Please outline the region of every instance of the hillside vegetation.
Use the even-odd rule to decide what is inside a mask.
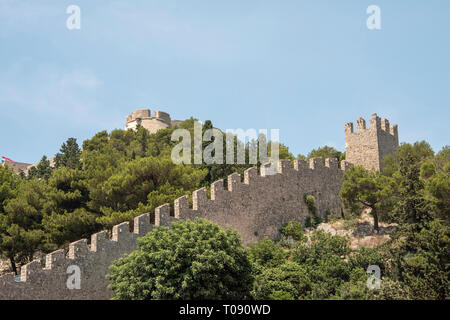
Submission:
[[[178,198],[204,186],[209,188],[211,183],[235,172],[242,173],[253,164],[233,165],[221,164],[175,165],[171,159],[171,151],[178,141],[171,141],[172,132],[178,128],[190,130],[192,139],[192,150],[194,146],[193,140],[194,118],[182,122],[177,128],[163,129],[154,134],[139,126],[136,131],[115,130],[111,132],[101,131],[89,140],[84,141],[81,149],[74,138],[68,139],[62,146],[55,158],[55,168],[52,168],[46,156],[27,175],[15,175],[9,167],[0,166],[0,254],[9,260],[12,270],[17,273],[17,267],[31,261],[36,254],[51,252],[81,238],[90,238],[90,234],[106,229],[125,221],[132,221],[134,217],[149,212],[153,214],[156,207],[165,203],[171,203]],[[280,159],[294,159],[286,147],[280,144],[279,147]],[[203,131],[213,128],[211,121],[204,121]],[[203,142],[203,150],[210,143]],[[224,158],[226,154],[226,147],[224,142]],[[237,140],[235,136],[235,154]],[[248,160],[248,148],[245,154]]]
[[[230,231],[220,231],[213,223],[203,221],[181,222],[172,230],[162,228],[143,237],[138,250],[113,264],[110,275],[116,298],[138,299],[159,298],[181,298],[316,299],[449,299],[449,283],[450,147],[444,147],[437,155],[425,141],[412,144],[403,143],[395,153],[385,158],[385,169],[381,172],[370,172],[361,167],[351,167],[344,175],[341,195],[345,212],[318,216],[313,196],[304,197],[311,214],[304,226],[292,221],[282,229],[278,241],[265,239],[243,249],[237,234]],[[139,126],[136,131],[115,130],[111,132],[102,131],[83,143],[81,149],[74,138],[67,139],[55,159],[55,168],[51,168],[46,156],[27,176],[14,174],[8,167],[0,166],[0,253],[8,262],[11,269],[17,274],[20,267],[41,254],[64,248],[71,242],[80,239],[147,212],[153,213],[156,207],[205,186],[234,172],[242,173],[252,165],[203,164],[193,165],[175,165],[170,158],[172,149],[177,142],[170,141],[174,128],[161,130],[153,135]],[[351,235],[327,230],[322,223],[345,225],[347,230],[361,228],[360,217],[362,212],[366,221],[370,217],[366,236],[382,237],[387,224],[396,225],[383,240],[369,245],[352,243]],[[370,275],[365,271],[371,264],[380,267],[383,286],[378,290],[371,290],[365,285]],[[318,156],[344,158],[346,154],[326,146],[311,151],[306,158]],[[131,275],[136,279],[146,279],[145,271],[157,276],[159,283],[134,283],[123,280]],[[168,252],[178,252],[182,255],[168,268],[162,260]],[[287,147],[280,145],[280,159],[294,159]],[[194,118],[181,123],[179,127],[193,132]],[[204,121],[203,130],[213,127],[211,121]],[[201,283],[195,282],[196,277],[201,277]],[[176,239],[183,239],[183,244],[177,243]],[[151,270],[140,264],[146,262]],[[171,241],[161,241],[160,236]]]

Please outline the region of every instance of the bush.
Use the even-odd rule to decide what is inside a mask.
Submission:
[[[357,217],[351,216],[344,220],[343,225],[344,229],[347,230],[352,230],[357,228],[359,223],[359,219]]]
[[[283,248],[278,244],[267,238],[265,238],[257,242],[253,243],[248,246],[248,250],[250,261],[257,267],[272,267],[277,266],[283,263],[287,256],[287,253],[283,251]]]
[[[318,225],[323,222],[323,219],[317,215],[318,210],[317,210],[316,206],[316,202],[314,196],[308,194],[304,194],[304,201],[307,206],[309,211],[312,216],[310,216],[306,217],[305,222],[305,227],[308,228],[314,228]]]
[[[342,219],[342,215],[332,211],[327,211],[325,217],[324,221],[327,222],[332,222],[337,221],[341,219]]]
[[[316,228],[319,224],[323,222],[323,220],[321,217],[315,216],[307,216],[305,220],[305,227],[308,228]]]
[[[341,236],[333,235],[320,230],[313,233],[310,239],[311,243],[308,244],[304,243],[298,246],[296,250],[293,253],[293,260],[301,264],[306,263],[312,263],[314,264],[323,259],[327,259],[332,256],[343,257],[347,256],[350,252],[346,238]]]
[[[252,282],[251,265],[237,233],[229,229],[223,230],[217,225],[205,219],[196,219],[193,221],[185,220],[172,223],[170,228],[166,227],[159,227],[138,240],[138,249],[113,263],[110,267],[111,272],[108,276],[113,294],[113,299],[144,300],[151,299],[243,299],[248,297]]]
[[[288,238],[290,237],[296,241],[303,241],[307,238],[306,237],[304,233],[303,228],[301,223],[296,221],[290,221],[289,223],[284,226],[281,230],[281,234],[285,237]]]
[[[256,299],[261,299],[292,300],[304,295],[310,288],[310,282],[307,271],[304,266],[302,266],[291,260],[287,260],[285,263],[277,267],[267,268],[260,274],[255,277],[254,287],[252,291],[252,296]]]
[[[362,247],[351,257],[350,261],[353,268],[359,267],[363,269],[363,270],[367,270],[368,266],[372,265],[376,265],[380,267],[382,275],[384,272],[384,262],[383,257],[379,249],[375,248],[368,248]]]
[[[395,255],[394,266],[398,272],[404,286],[408,289],[408,293],[413,299],[432,300],[438,299],[440,300],[449,299],[450,295],[450,290],[448,281],[450,273],[449,268],[450,236],[450,227],[435,219],[419,232],[412,232],[408,234],[407,241],[400,247]]]
[[[317,213],[317,209],[315,205],[315,199],[313,195],[304,194],[304,201],[307,206],[309,211],[312,215],[316,215]]]

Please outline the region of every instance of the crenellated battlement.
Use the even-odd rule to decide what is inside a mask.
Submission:
[[[357,120],[357,131],[364,130],[366,130],[366,123],[365,118],[364,120],[361,116],[361,118]]]
[[[398,134],[397,130],[398,126],[396,125],[390,126],[389,120],[378,117],[376,113],[373,113],[369,123],[369,127],[366,126],[366,120],[362,117],[357,120],[356,125],[356,131],[353,130],[354,126],[352,122],[346,123],[344,127],[346,135],[358,133],[363,134],[366,130],[377,131],[383,131],[393,136]]]
[[[179,124],[180,121],[176,120],[171,120],[170,114],[162,111],[155,111],[153,117],[150,109],[140,109],[138,110],[134,110],[131,114],[126,117],[126,130],[132,129],[135,130],[137,126],[141,126],[147,129],[151,133],[155,133],[161,129],[170,128]]]
[[[308,214],[307,208],[303,206],[303,195],[314,190],[329,187],[337,191],[329,202],[318,198],[318,202],[325,202],[320,213],[325,215],[325,211],[340,211],[341,205],[338,192],[343,171],[349,167],[349,162],[343,161],[340,166],[344,169],[339,169],[337,159],[326,159],[324,164],[323,158],[315,158],[310,160],[309,167],[304,160],[297,160],[293,162],[286,160],[279,162],[275,174],[266,174],[267,170],[271,165],[262,165],[259,172],[255,166],[244,171],[243,180],[240,174],[234,173],[227,177],[227,188],[224,187],[224,180],[219,180],[211,184],[211,195],[208,199],[206,188],[198,189],[192,193],[192,208],[189,204],[189,196],[185,195],[175,200],[174,205],[175,219],[191,219],[197,217],[201,217],[209,219],[224,226],[229,226],[239,231],[243,238],[244,243],[248,244],[265,236],[275,238],[278,233],[278,227],[282,227],[270,217],[265,221],[260,219],[254,207],[258,207],[260,203],[264,203],[264,199],[273,198],[273,193],[279,190],[278,195],[283,199],[283,194],[287,194],[289,199],[294,200],[292,207],[300,206],[302,213],[298,216],[292,215],[291,219],[298,219],[303,220]],[[284,212],[280,215],[275,215],[275,220],[283,216]],[[298,190],[303,188],[309,189],[302,193]],[[286,190],[285,189],[292,184],[292,189]],[[261,233],[255,236],[255,232]]]
[[[86,238],[71,243],[67,254],[61,249],[45,255],[45,265],[36,260],[22,267],[20,281],[15,281],[12,274],[0,277],[0,299],[108,299],[112,294],[107,287],[108,281],[105,277],[112,262],[137,248],[137,239],[159,226],[168,226],[172,222],[181,219],[206,218],[224,227],[231,227],[239,232],[245,245],[266,237],[276,239],[282,226],[293,219],[303,223],[309,213],[303,198],[305,194],[315,194],[319,215],[324,215],[328,212],[340,212],[341,208],[339,193],[343,171],[348,167],[348,162],[342,161],[340,170],[336,159],[313,158],[308,164],[302,160],[291,161],[287,160],[279,161],[275,173],[269,164],[247,169],[244,173],[242,182],[240,174],[234,173],[227,177],[227,188],[224,187],[224,180],[219,180],[211,184],[211,196],[208,197],[206,187],[195,190],[191,196],[186,195],[175,200],[173,204],[174,215],[170,216],[171,208],[170,203],[155,208],[154,224],[151,223],[149,212],[134,218],[132,231],[129,222],[124,222],[113,227],[110,238],[106,230],[93,234],[89,245]],[[69,289],[67,283],[70,279],[70,266],[76,266],[80,269],[81,282],[80,289]],[[192,196],[192,208],[188,203]]]
[[[168,113],[160,111],[155,111],[153,117],[150,109],[140,109],[138,110],[133,110],[131,114],[127,116],[127,122],[131,122],[131,121],[147,119],[152,118],[150,119],[169,120],[166,122],[170,122],[170,116]]]
[[[228,176],[226,186],[223,179],[213,182],[210,187],[210,197],[205,187],[196,190],[190,195],[185,195],[175,200],[173,204],[164,204],[156,208],[154,214],[146,213],[134,218],[132,230],[128,221],[114,226],[110,232],[105,230],[92,235],[90,241],[82,239],[69,244],[68,252],[60,249],[46,255],[45,261],[34,261],[22,267],[19,281],[11,274],[0,277],[0,299],[109,299],[111,295],[106,277],[111,263],[136,249],[138,239],[159,226],[169,226],[172,222],[182,219],[206,218],[224,227],[229,227],[239,232],[245,245],[266,237],[277,240],[280,228],[290,221],[294,220],[303,223],[311,213],[304,201],[304,194],[314,195],[318,215],[323,217],[331,212],[340,213],[342,209],[342,203],[339,197],[343,173],[353,164],[361,164],[368,168],[381,169],[381,158],[395,150],[398,145],[398,127],[373,114],[368,128],[363,118],[357,119],[355,132],[352,122],[345,124],[346,150],[346,159],[339,164],[337,159],[312,158],[308,162],[299,159],[294,161],[282,160],[275,164],[265,164],[245,170],[243,174],[234,173]],[[139,124],[152,131],[171,126],[170,114],[158,110],[153,118],[149,109],[135,110],[127,118],[127,128],[134,128]],[[76,276],[78,271],[81,280],[79,289],[71,284],[72,278]]]
[[[395,151],[398,145],[398,125],[390,125],[389,120],[385,119],[382,120],[375,112],[371,118],[369,128],[366,127],[366,122],[363,118],[357,119],[357,128],[355,132],[353,129],[353,123],[349,122],[344,126],[346,145],[346,159],[351,163],[355,165],[361,165],[368,169],[381,170],[383,166],[382,159],[387,155]]]

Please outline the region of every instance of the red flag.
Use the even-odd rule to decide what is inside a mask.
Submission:
[[[10,159],[3,156],[2,155],[2,159],[3,159],[10,162],[14,162],[14,161]]]

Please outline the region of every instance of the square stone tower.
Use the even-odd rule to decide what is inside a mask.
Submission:
[[[398,136],[398,126],[396,125],[390,126],[388,119],[381,120],[374,112],[370,121],[370,127],[366,129],[366,121],[361,117],[357,122],[357,130],[354,132],[353,123],[345,123],[346,160],[353,165],[361,165],[367,169],[381,170],[383,169],[382,160],[385,156],[396,151],[399,143]]]

